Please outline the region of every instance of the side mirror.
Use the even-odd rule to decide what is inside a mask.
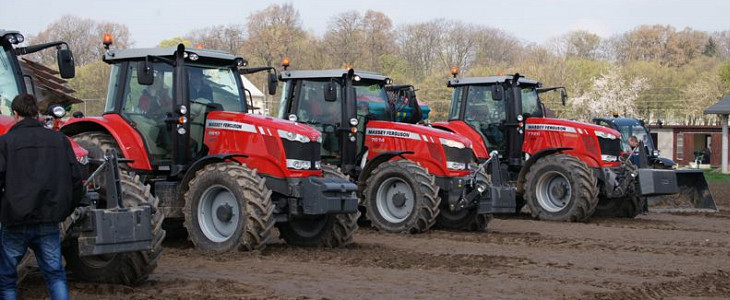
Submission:
[[[137,63],[137,78],[138,84],[143,85],[152,85],[154,81],[154,71],[152,65],[149,61],[145,60],[146,61],[141,61]]]
[[[335,85],[331,82],[330,82],[325,85],[324,90],[324,95],[325,101],[329,102],[333,102],[337,100],[337,89]]]
[[[566,105],[567,95],[566,91],[563,89],[562,88],[560,92],[561,102],[564,107]]]
[[[60,76],[65,79],[73,78],[75,75],[75,64],[72,52],[70,49],[58,49],[57,52],[57,59]]]
[[[277,91],[278,85],[278,80],[276,74],[272,73],[269,73],[268,76],[268,93],[271,95],[275,95]]]
[[[497,84],[492,86],[492,99],[496,101],[499,101],[503,99],[504,89],[501,85]]]

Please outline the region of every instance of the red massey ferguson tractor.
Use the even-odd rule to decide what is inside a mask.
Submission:
[[[545,110],[538,94],[560,89],[563,104],[565,100],[565,89],[561,87],[542,88],[541,83],[517,75],[465,78],[457,78],[454,71],[454,77],[447,84],[454,89],[449,121],[432,123],[433,127],[445,129],[469,138],[473,143],[473,149],[480,162],[489,162],[487,169],[490,174],[491,183],[489,195],[493,198],[493,212],[498,213],[511,213],[520,210],[526,203],[534,218],[543,220],[574,221],[586,220],[599,208],[630,207],[635,216],[641,207],[642,196],[677,193],[677,184],[675,172],[668,170],[638,169],[630,163],[620,159],[621,146],[620,134],[613,129],[580,122],[545,117]]]
[[[387,77],[372,73],[350,70],[286,70],[287,64],[280,74],[280,80],[284,82],[279,117],[313,126],[323,133],[322,152],[323,168],[339,168],[358,183],[362,209],[366,211],[367,218],[375,228],[388,232],[404,232],[415,233],[427,231],[435,223],[441,228],[483,230],[489,221],[489,199],[479,203],[480,193],[486,189],[485,174],[474,174],[470,169],[470,165],[474,160],[470,142],[461,136],[445,131],[414,124],[421,120],[420,109],[414,96],[406,103],[390,103],[384,87],[390,81]]]
[[[86,185],[82,202],[83,206],[78,208],[61,225],[63,243],[62,252],[66,262],[66,267],[74,278],[89,281],[125,284],[136,284],[145,280],[156,267],[158,259],[162,251],[161,244],[166,232],[162,228],[163,214],[156,209],[158,199],[149,194],[149,188],[143,185],[136,176],[131,176],[125,172],[119,172],[116,156],[110,152],[100,156],[93,163],[99,166],[98,171],[87,177],[89,160],[88,151],[71,140],[76,157],[84,171],[81,176],[86,178]],[[62,78],[74,78],[74,65],[73,56],[65,42],[54,42],[23,47],[16,46],[25,39],[19,32],[0,30],[0,81],[4,84],[0,84],[0,135],[5,134],[14,124],[14,119],[11,115],[11,101],[18,95],[28,92],[17,56],[32,53],[53,47],[57,47],[58,59],[58,68]],[[26,255],[19,267],[19,278],[21,281],[27,273],[32,256]],[[49,108],[57,118],[62,118],[66,111],[59,106]],[[29,78],[32,87],[33,80]]]
[[[277,226],[281,236],[288,244],[308,246],[342,246],[352,243],[358,217],[356,189],[341,173],[320,169],[320,132],[301,124],[247,113],[246,92],[241,80],[241,73],[260,71],[268,68],[245,69],[246,60],[223,52],[203,49],[186,49],[182,44],[175,48],[107,50],[103,60],[112,66],[105,112],[101,117],[72,118],[60,129],[95,155],[107,149],[117,149],[128,160],[127,167],[151,184],[153,193],[160,198],[160,206],[167,218],[182,221],[190,239],[198,249],[219,251],[263,249],[272,234],[272,227]],[[270,73],[270,93],[275,93],[277,81]]]

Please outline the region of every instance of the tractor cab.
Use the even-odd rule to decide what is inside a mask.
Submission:
[[[284,83],[279,114],[281,118],[308,124],[323,133],[322,156],[323,162],[339,165],[342,158],[342,144],[349,144],[350,139],[357,141],[356,152],[360,157],[364,139],[360,136],[364,133],[365,123],[370,120],[395,121],[398,108],[403,110],[407,104],[391,102],[385,88],[390,83],[390,79],[384,76],[367,72],[358,72],[351,80],[347,80],[348,70],[328,70],[292,71],[284,70],[280,76]],[[348,103],[344,94],[346,84],[352,84],[355,97],[355,103]],[[350,132],[344,135],[345,139],[340,141],[342,130]],[[409,106],[409,115],[414,110]]]
[[[482,153],[487,154],[487,148],[491,151],[496,150],[503,156],[511,159],[513,165],[519,165],[522,148],[524,125],[523,121],[531,117],[541,118],[545,116],[545,110],[539,94],[548,90],[542,88],[542,83],[516,75],[514,76],[499,76],[464,78],[453,78],[448,82],[448,86],[453,88],[452,101],[448,122],[459,121],[472,128],[484,141],[483,145],[475,145],[475,147],[483,149]],[[487,158],[487,155],[476,155],[481,158]],[[549,88],[553,90],[558,88]]]
[[[204,155],[203,138],[206,112],[217,110],[231,112],[246,112],[248,108],[243,87],[238,69],[247,63],[241,58],[217,51],[198,49],[184,52],[182,60],[175,61],[176,48],[158,48],[108,51],[103,60],[112,66],[108,92],[104,113],[117,115],[128,122],[140,133],[148,152],[152,165],[169,165],[177,149],[181,154],[195,156]],[[185,135],[185,131],[189,131],[189,139],[175,139],[175,137]]]

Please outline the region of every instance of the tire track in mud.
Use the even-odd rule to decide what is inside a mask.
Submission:
[[[623,288],[613,292],[587,293],[579,297],[573,299],[579,299],[624,300],[664,299],[671,297],[728,297],[730,294],[730,272],[723,270],[718,270],[714,272],[708,272],[676,281],[667,281],[663,282]]]
[[[299,248],[278,244],[271,245],[262,253],[207,253],[204,259],[220,262],[233,261],[247,257],[251,257],[262,260],[270,260],[301,263],[313,263],[354,267],[360,267],[394,269],[398,270],[411,269],[443,271],[467,275],[474,275],[493,274],[497,270],[509,269],[520,266],[537,264],[533,261],[525,258],[497,255],[438,254],[425,253],[414,250],[406,250],[395,248],[379,243],[357,243],[349,247],[333,249],[319,248]],[[172,249],[178,256],[197,255],[194,250],[180,250]]]
[[[419,239],[436,240],[442,239],[458,242],[488,243],[504,245],[554,248],[563,249],[576,249],[589,251],[594,250],[602,250],[636,252],[658,254],[686,255],[688,253],[695,255],[706,255],[711,256],[723,252],[730,254],[730,244],[725,242],[701,241],[664,241],[659,243],[648,241],[628,241],[614,242],[591,238],[565,238],[548,236],[533,232],[527,232],[523,233],[511,232],[490,231],[485,233],[476,233],[437,231],[432,231],[428,233],[410,237]]]
[[[235,299],[297,299],[278,297],[270,290],[236,281],[224,279],[198,280],[177,278],[168,280],[151,279],[138,286],[131,287],[122,285],[81,282],[70,280],[68,283],[71,299],[84,300],[113,298],[114,299],[131,299],[135,300],[150,299]],[[48,297],[43,279],[40,274],[36,273],[20,284],[19,289],[20,299],[40,299]]]

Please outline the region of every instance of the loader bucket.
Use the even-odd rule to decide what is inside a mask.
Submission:
[[[679,193],[672,195],[649,197],[648,200],[650,210],[660,212],[717,212],[717,207],[702,170],[695,170],[691,169],[681,170],[676,170],[677,180],[679,187]]]

